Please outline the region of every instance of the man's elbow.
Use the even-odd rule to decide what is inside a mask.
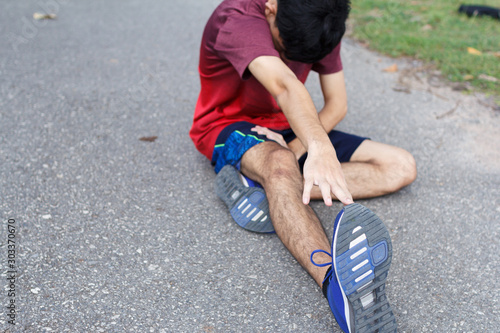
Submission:
[[[338,99],[340,100],[333,100],[327,101],[324,107],[325,113],[328,113],[338,121],[341,121],[347,114],[348,108],[347,101],[342,100]]]
[[[293,72],[289,73],[285,73],[272,85],[273,89],[269,90],[272,96],[279,102],[290,97],[290,96],[300,94],[306,91],[305,87],[302,82],[300,82]]]
[[[343,120],[347,114],[348,108],[347,103],[343,103],[341,104],[340,103],[333,105],[331,108],[332,111],[331,112],[332,115],[335,119],[336,123],[337,123]]]
[[[339,112],[340,120],[345,119],[343,118],[347,115],[348,107],[347,103],[343,103],[343,104],[339,106]]]

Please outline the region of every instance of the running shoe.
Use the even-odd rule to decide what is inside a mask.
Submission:
[[[237,224],[243,228],[253,232],[266,233],[274,233],[274,228],[270,219],[268,202],[264,191],[260,184],[246,177],[242,174],[234,167],[230,165],[225,165],[219,172],[216,177],[215,189],[218,196],[228,207],[231,215]]]
[[[368,333],[397,332],[397,325],[385,292],[385,282],[387,278],[392,256],[392,246],[389,234],[383,222],[372,212],[367,208],[359,204],[352,204],[344,207],[335,220],[331,254],[321,250],[314,251],[311,255],[311,262],[317,266],[323,267],[331,264],[316,264],[313,260],[313,254],[320,252],[326,253],[332,257],[332,265],[326,275],[323,285],[323,291],[328,300],[331,309],[341,329],[347,333]]]

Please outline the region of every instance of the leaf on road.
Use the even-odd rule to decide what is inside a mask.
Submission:
[[[49,19],[53,20],[57,18],[57,15],[55,14],[49,14],[39,13],[37,12],[33,14],[33,18],[36,20],[40,20]]]
[[[471,47],[467,47],[468,52],[469,54],[478,55],[482,55],[482,52],[476,49]]]
[[[142,137],[139,139],[140,141],[149,142],[154,142],[157,138],[157,136],[152,136],[148,137]]]
[[[463,76],[463,80],[468,81],[474,79],[474,76],[469,74],[470,75],[465,75]]]
[[[394,64],[384,69],[383,71],[388,72],[392,72],[390,73],[396,72],[398,71],[398,67],[397,64]]]
[[[397,92],[403,92],[409,94],[411,93],[411,91],[408,87],[400,86],[396,86],[398,87],[393,87],[392,89]]]

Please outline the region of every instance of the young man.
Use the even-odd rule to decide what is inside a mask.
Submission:
[[[382,222],[366,208],[353,203],[353,199],[375,197],[396,191],[412,182],[417,177],[414,158],[403,149],[333,130],[347,113],[347,99],[340,55],[341,42],[349,9],[349,0],[224,0],[208,20],[202,39],[199,68],[201,87],[190,135],[198,150],[211,160],[217,173],[216,182],[217,193],[228,206],[235,221],[248,230],[260,232],[275,232],[286,247],[323,290],[340,327],[346,332],[365,330],[369,332],[396,331],[395,320],[384,292],[384,285],[391,258],[391,245],[389,235]],[[331,247],[320,222],[308,204],[311,199],[321,199],[330,207],[334,197],[346,205],[337,218]],[[304,84],[310,70],[318,71],[325,105],[318,113]]]

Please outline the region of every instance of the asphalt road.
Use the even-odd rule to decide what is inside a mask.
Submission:
[[[204,24],[219,1],[171,0],[167,2],[148,0],[69,1],[65,0],[0,1],[0,252],[1,264],[0,329],[10,332],[325,332],[340,332],[319,289],[274,236],[249,233],[236,225],[213,191],[214,172],[206,159],[196,151],[188,135],[199,86],[197,71],[198,48]],[[381,216],[390,231],[395,251],[386,289],[401,332],[500,332],[500,252],[499,248],[500,214],[500,113],[473,96],[461,94],[405,69],[419,67],[418,63],[384,58],[347,39],[342,50],[349,100],[349,114],[339,128],[400,146],[415,154],[419,173],[416,182],[398,193],[376,199],[359,201]],[[330,236],[340,205],[312,204]],[[314,74],[307,84],[318,106],[322,96]],[[45,11],[57,14],[57,20],[34,21],[32,13]],[[400,66],[397,74],[382,71],[395,62]],[[15,239],[15,252],[9,252],[8,236]],[[15,314],[15,326],[8,323],[8,314]],[[9,254],[15,256],[15,267],[9,267]],[[157,135],[155,142],[138,140]],[[6,307],[15,304],[15,312]]]

